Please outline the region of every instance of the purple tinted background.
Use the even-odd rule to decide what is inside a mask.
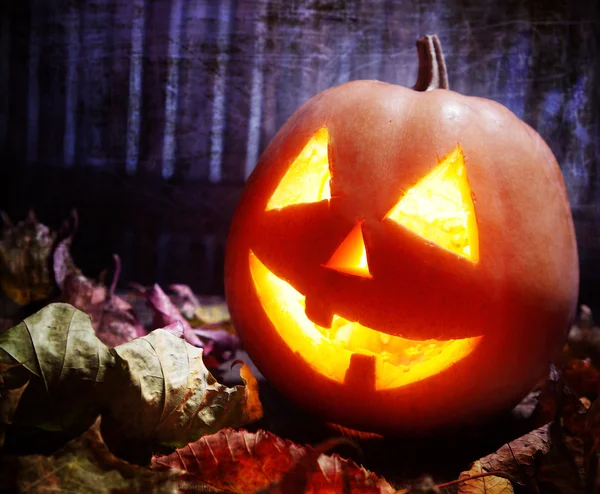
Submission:
[[[110,265],[110,254],[117,251],[124,260],[123,281],[189,283],[202,293],[222,292],[222,262],[227,228],[243,182],[271,137],[299,105],[322,89],[354,79],[370,78],[411,86],[416,76],[415,38],[426,33],[437,33],[445,50],[451,87],[459,92],[498,100],[538,130],[550,145],[562,166],[576,223],[582,267],[582,301],[593,302],[600,277],[600,203],[599,194],[600,119],[599,4],[585,0],[561,1],[372,0],[258,0],[4,0],[0,8],[0,207],[19,220],[32,205],[42,220],[56,225],[73,205],[80,210],[81,228],[74,247],[77,262],[91,275]]]

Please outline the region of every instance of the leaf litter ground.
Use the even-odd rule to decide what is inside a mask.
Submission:
[[[187,286],[173,285],[166,292],[157,285],[116,292],[120,262],[117,257],[111,284],[87,278],[70,258],[70,244],[78,224],[75,213],[57,233],[43,225],[32,214],[15,226],[5,215],[0,244],[0,438],[0,490],[8,492],[298,492],[422,492],[502,493],[515,492],[595,492],[599,486],[597,449],[600,442],[600,402],[597,398],[600,381],[600,330],[594,326],[591,311],[583,306],[561,358],[518,407],[486,425],[421,439],[386,438],[373,434],[363,434],[325,423],[297,409],[266,382],[240,346],[223,301],[196,297]]]

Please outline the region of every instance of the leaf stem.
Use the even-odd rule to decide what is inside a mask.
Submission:
[[[115,263],[115,270],[110,288],[109,289],[109,293],[111,297],[114,295],[120,275],[121,271],[121,262],[120,258],[117,254],[113,254],[113,258]]]

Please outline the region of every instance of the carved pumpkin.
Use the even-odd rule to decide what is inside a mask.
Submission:
[[[553,354],[562,346],[576,302],[578,286],[578,263],[572,218],[560,170],[552,154],[539,135],[506,108],[489,100],[461,95],[446,89],[445,63],[436,37],[425,37],[418,44],[421,63],[418,82],[413,90],[375,81],[355,81],[321,92],[296,111],[268,146],[248,182],[231,226],[226,259],[226,293],[232,317],[249,355],[269,381],[296,403],[329,419],[358,429],[388,432],[423,432],[482,420],[517,403],[544,373]]]

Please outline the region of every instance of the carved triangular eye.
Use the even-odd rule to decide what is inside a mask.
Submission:
[[[361,226],[360,220],[350,233],[345,238],[325,265],[328,268],[345,273],[372,279],[369,269],[367,256]]]
[[[279,209],[295,204],[316,202],[331,198],[329,183],[331,178],[329,169],[328,152],[328,132],[326,128],[322,128],[315,133],[291,165],[268,202],[266,210]]]
[[[408,191],[386,216],[424,238],[473,262],[479,262],[479,252],[478,231],[474,207],[462,150],[459,145],[455,150],[441,161],[438,166]]]

